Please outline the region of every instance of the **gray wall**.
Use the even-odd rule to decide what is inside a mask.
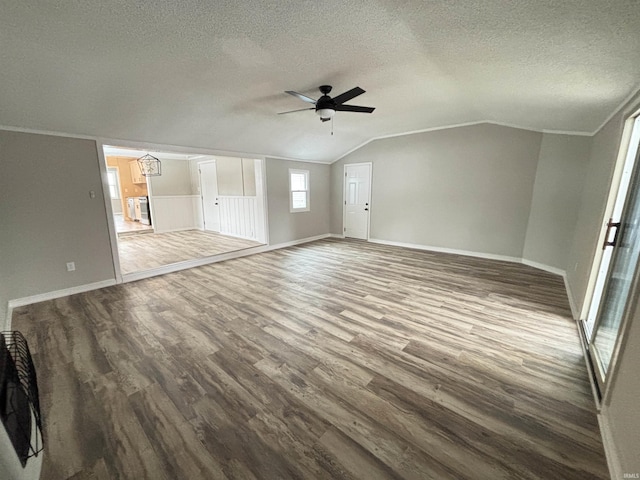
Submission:
[[[244,189],[242,177],[242,163],[241,158],[216,156],[216,166],[218,189],[218,194],[222,196],[242,196]]]
[[[640,396],[640,375],[638,375],[638,367],[640,363],[640,295],[635,302],[635,312],[626,335],[627,341],[618,364],[617,378],[614,383],[610,403],[603,408],[603,414],[613,437],[621,468],[621,473],[640,473],[640,415],[638,407],[638,400]]]
[[[600,248],[597,241],[604,225],[604,214],[621,139],[625,120],[632,112],[640,107],[640,94],[636,96],[602,128],[592,140],[592,147],[573,239],[569,253],[567,279],[576,305],[581,306],[585,298],[592,263],[596,249]],[[640,457],[637,452],[640,441],[640,415],[638,415],[638,399],[640,395],[640,378],[637,373],[640,357],[640,281],[636,284],[635,300],[632,306],[634,313],[626,337],[626,344],[618,359],[616,380],[611,386],[609,404],[603,407],[602,416],[611,433],[621,472],[635,473],[640,471]]]
[[[151,193],[154,196],[172,196],[193,195],[198,194],[192,190],[191,175],[189,161],[185,160],[165,159],[161,158],[162,170],[162,175],[158,176],[150,177]]]
[[[330,165],[290,161],[266,158],[266,174],[269,232],[269,243],[273,245],[328,233],[330,228],[329,201],[330,185]],[[305,212],[289,213],[289,181],[288,172],[290,168],[297,169],[309,170],[310,194],[310,211]]]
[[[575,227],[567,264],[567,278],[573,300],[578,308],[582,306],[586,293],[591,268],[601,228],[604,224],[603,220],[620,142],[624,123],[622,114],[617,114],[592,138],[592,147]]]
[[[583,184],[590,157],[591,137],[550,134],[544,134],[540,151],[523,254],[525,259],[562,270],[566,270],[572,240],[580,205]]]
[[[488,124],[477,125],[402,136],[374,141],[332,165],[332,233],[342,233],[342,204],[343,164],[348,163],[373,162],[373,169],[370,238],[514,257],[522,257],[542,134],[524,130]]]
[[[215,156],[218,187],[218,193],[222,196],[256,196],[255,160],[244,158]]]
[[[0,131],[0,273],[0,302],[3,317],[7,300],[30,296],[115,278],[96,144],[94,141],[35,134]],[[76,272],[66,272],[66,262],[76,262]],[[95,198],[90,198],[89,191],[95,191]]]
[[[242,169],[243,191],[243,196],[256,196],[256,185],[255,164],[255,160],[243,158],[242,161]]]

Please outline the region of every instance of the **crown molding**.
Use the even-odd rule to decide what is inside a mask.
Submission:
[[[593,133],[581,131],[568,131],[544,129],[537,129],[516,124],[501,122],[490,120],[481,120],[478,121],[440,126],[405,132],[385,135],[374,137],[360,144],[342,155],[331,162],[332,164],[338,161],[368,144],[376,140],[430,132],[442,130],[472,126],[483,124],[488,124],[542,133],[564,135],[587,136],[593,136]]]
[[[636,95],[640,94],[640,86],[639,86],[631,92],[607,118],[604,121],[590,136],[595,136],[599,131],[603,129],[606,124],[626,106]]]

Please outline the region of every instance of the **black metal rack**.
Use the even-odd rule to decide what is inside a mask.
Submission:
[[[36,373],[26,339],[19,331],[0,332],[0,418],[14,447],[23,467],[26,465],[27,459],[38,454],[43,449],[42,426]]]

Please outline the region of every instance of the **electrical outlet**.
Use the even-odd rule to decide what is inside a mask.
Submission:
[[[67,262],[66,267],[67,267],[67,271],[70,272],[75,271],[75,262]]]

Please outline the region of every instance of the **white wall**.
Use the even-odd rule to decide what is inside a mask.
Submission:
[[[527,260],[564,271],[567,269],[568,258],[580,206],[581,195],[590,156],[591,137],[550,134],[544,134],[542,139],[524,248],[523,257]]]
[[[149,178],[151,208],[154,231],[158,233],[195,229],[199,228],[201,220],[198,191],[193,189],[192,175],[190,162],[186,160],[168,159],[161,158],[162,166],[162,175]]]
[[[373,162],[370,238],[418,245],[521,258],[523,250],[542,135],[536,132],[488,124],[482,124],[375,140],[332,165],[332,233],[342,233],[343,167],[345,163]]]

